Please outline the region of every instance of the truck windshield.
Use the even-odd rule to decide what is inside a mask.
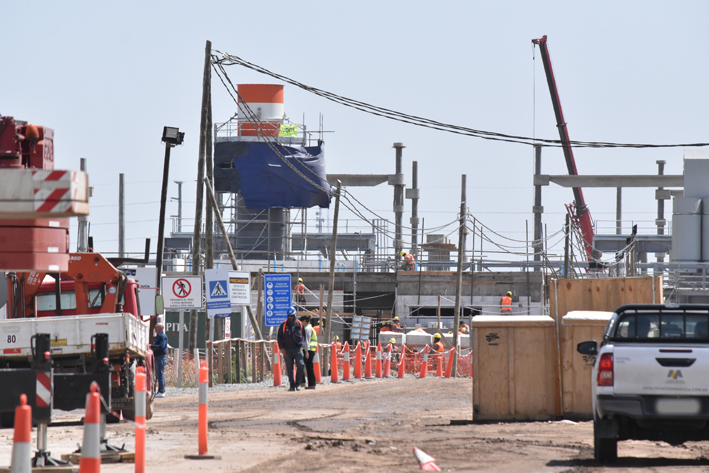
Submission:
[[[621,314],[615,326],[615,332],[610,338],[624,340],[633,339],[641,341],[656,341],[660,339],[667,341],[694,341],[698,340],[709,341],[709,315],[685,313],[675,314],[641,313],[634,313],[630,314]]]

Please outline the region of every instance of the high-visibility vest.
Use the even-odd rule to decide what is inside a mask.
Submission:
[[[303,283],[300,283],[295,286],[295,290],[296,294],[305,294],[305,287]]]
[[[414,266],[414,258],[410,253],[409,255],[408,253],[404,255],[404,257],[407,267],[413,268]]]
[[[464,324],[460,326],[460,333],[467,334],[469,333],[469,326],[466,324]]]
[[[309,344],[309,351],[316,351],[318,342],[317,339],[317,333],[313,330],[311,330],[311,338]],[[309,327],[312,329],[312,327],[309,323],[305,328],[307,329]]]
[[[502,297],[501,304],[501,311],[511,312],[512,297],[506,295]]]
[[[443,352],[444,350],[444,348],[443,344],[439,341],[435,343],[434,342],[433,348],[434,354],[439,354]]]

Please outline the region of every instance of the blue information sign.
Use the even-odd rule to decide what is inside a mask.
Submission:
[[[221,268],[216,269],[205,269],[205,278],[207,289],[207,310],[208,318],[219,318],[231,316],[231,304],[228,291],[229,287],[227,282],[228,278],[228,270]]]
[[[287,316],[286,312],[291,305],[291,274],[264,274],[264,294],[265,322],[266,326],[277,326],[286,320]]]

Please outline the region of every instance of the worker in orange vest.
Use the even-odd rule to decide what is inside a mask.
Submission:
[[[402,250],[400,254],[404,259],[404,269],[405,271],[409,271],[414,270],[415,266],[415,261],[414,257],[410,254]]]
[[[512,295],[511,291],[507,291],[507,292],[501,299],[500,306],[501,304],[501,313],[503,314],[507,314],[507,315],[511,314],[512,308]]]
[[[397,362],[399,358],[399,352],[398,348],[396,344],[397,343],[395,338],[390,338],[389,342],[392,346],[391,357],[391,361],[393,362]]]
[[[383,321],[380,330],[380,332],[386,332],[391,331],[391,323],[392,322],[384,320],[386,321]]]
[[[470,332],[470,328],[464,321],[460,321],[459,330],[460,333],[463,334],[469,334]]]
[[[392,324],[391,322],[390,330],[394,332],[401,333],[402,331],[402,327],[400,324],[400,320],[398,316],[394,316]]]
[[[305,304],[306,300],[305,299],[305,292],[306,288],[301,277],[298,280],[298,284],[294,287],[294,291],[296,295],[296,299],[299,304]]]
[[[333,339],[333,344],[338,352],[342,349],[342,345],[339,341],[339,336],[335,335]]]
[[[435,356],[440,356],[442,355],[444,351],[444,347],[441,341],[442,337],[440,333],[436,333],[433,337],[435,341],[435,342],[432,347],[432,355]]]

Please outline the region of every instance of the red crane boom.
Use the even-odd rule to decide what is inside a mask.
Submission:
[[[532,42],[539,47],[555,114],[561,142],[569,175],[578,175],[566,124],[563,114],[547,46],[547,37],[546,35],[538,39],[533,39]],[[581,230],[584,240],[584,247],[586,254],[587,261],[593,261],[600,257],[598,251],[593,249],[593,242],[594,232],[590,212],[584,201],[582,190],[580,187],[574,187],[573,190],[575,200],[574,204],[576,213],[575,217]]]

